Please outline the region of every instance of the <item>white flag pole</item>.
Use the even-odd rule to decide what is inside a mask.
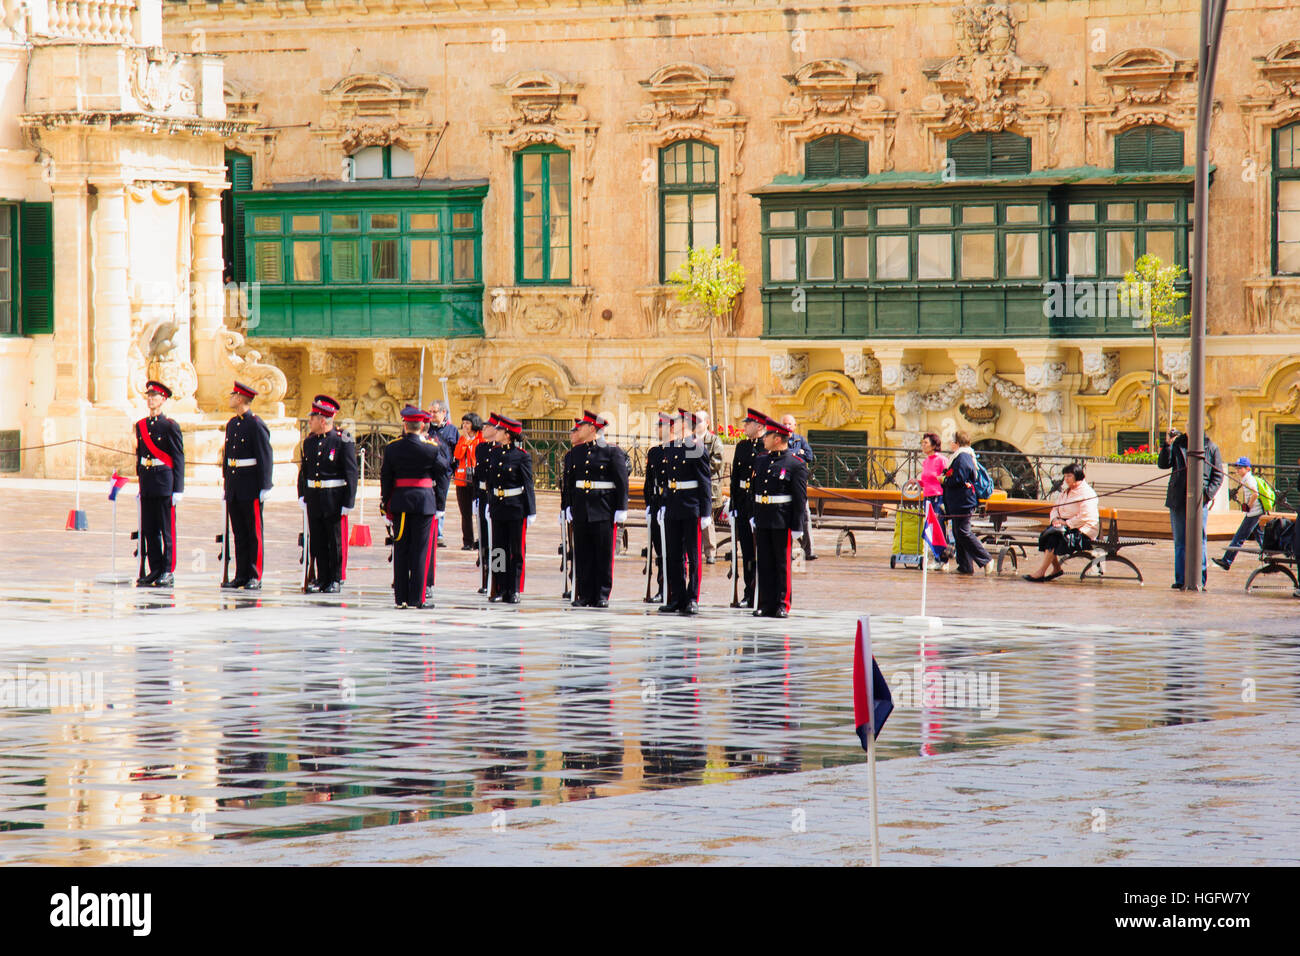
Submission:
[[[937,617],[928,616],[926,611],[927,605],[927,580],[929,543],[926,539],[931,511],[931,505],[926,501],[921,514],[921,557],[922,579],[921,604],[920,615],[905,617],[904,624],[918,629],[922,633],[933,633],[942,629],[942,620]]]
[[[864,679],[866,684],[868,725],[867,742],[869,788],[870,795],[871,866],[876,867],[880,865],[879,850],[877,782],[875,760],[875,727],[873,651],[868,617],[861,617],[859,621],[859,628],[863,636],[864,670]]]

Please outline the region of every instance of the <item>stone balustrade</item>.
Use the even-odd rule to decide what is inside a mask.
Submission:
[[[154,18],[148,15],[159,5],[158,0],[28,0],[28,35],[32,38],[50,39],[82,43],[127,45],[154,42],[143,36],[145,32],[143,20]],[[8,21],[9,7],[21,8],[21,0],[0,0],[5,12],[4,21]]]

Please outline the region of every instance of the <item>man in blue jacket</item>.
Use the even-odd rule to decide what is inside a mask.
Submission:
[[[974,574],[973,564],[985,569],[990,563],[990,556],[971,528],[971,519],[978,506],[978,496],[975,489],[977,476],[976,459],[970,445],[969,435],[963,431],[955,431],[952,443],[953,454],[943,475],[944,511],[949,515],[956,549],[957,573],[968,575]]]
[[[788,449],[803,461],[810,478],[812,466],[815,461],[815,456],[807,439],[796,432],[797,422],[793,415],[788,414],[782,417],[781,423],[790,433]],[[802,525],[801,546],[805,554],[805,560],[816,560],[811,534],[811,516],[806,497]]]

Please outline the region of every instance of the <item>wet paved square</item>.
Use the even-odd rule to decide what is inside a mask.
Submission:
[[[58,512],[54,498],[33,493],[3,531],[16,571],[0,590],[6,628],[0,643],[0,678],[9,673],[11,700],[0,701],[0,862],[197,862],[225,858],[234,845],[259,841],[264,856],[292,839],[478,814],[540,812],[563,803],[658,792],[860,763],[865,758],[852,731],[850,672],[854,618],[870,614],[878,659],[900,703],[879,742],[885,760],[984,752],[1013,754],[1055,739],[1082,745],[1110,734],[1208,721],[1292,714],[1300,697],[1300,639],[1289,622],[1290,605],[1268,597],[1220,596],[1208,627],[1189,621],[1159,625],[1151,606],[1172,617],[1186,596],[1120,585],[1038,588],[1015,581],[931,579],[932,610],[948,618],[942,635],[923,639],[902,623],[915,609],[916,573],[882,570],[878,554],[819,561],[795,580],[795,614],[785,621],[757,620],[722,606],[731,591],[721,564],[710,569],[700,618],[660,617],[640,601],[639,559],[620,558],[613,606],[607,611],[571,609],[560,600],[553,542],[540,532],[523,605],[488,605],[476,594],[472,554],[442,550],[436,609],[393,609],[381,548],[356,552],[348,586],[340,596],[304,596],[293,589],[292,505],[271,512],[267,588],[257,596],[219,591],[213,564],[181,574],[175,592],[140,591],[94,583],[104,566],[105,536],[59,532],[32,537],[30,527]],[[87,676],[79,701],[51,701],[55,674]],[[187,512],[212,523],[217,503],[198,501]],[[182,532],[182,555],[212,537]],[[738,793],[732,786],[700,790],[697,799]],[[49,547],[17,554],[20,539]],[[950,613],[968,595],[969,617]]]

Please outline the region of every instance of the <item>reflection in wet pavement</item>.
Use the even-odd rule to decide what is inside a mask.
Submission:
[[[820,768],[864,759],[851,727],[852,613],[810,609],[787,621],[759,621],[714,607],[697,619],[661,618],[630,601],[608,612],[568,610],[553,599],[535,598],[521,610],[482,606],[471,592],[446,592],[433,612],[394,611],[378,589],[342,601],[277,591],[231,597],[201,585],[169,595],[89,587],[55,595],[34,587],[0,592],[5,618],[18,626],[0,649],[0,861],[101,863],[168,853],[200,852],[213,839],[299,836]],[[950,621],[943,637],[920,640],[895,617],[872,618],[876,653],[900,703],[880,741],[882,758],[907,756],[1279,711],[1300,699],[1298,638],[1186,630],[1147,635],[1106,628]],[[86,676],[81,700],[53,700],[56,674]]]

